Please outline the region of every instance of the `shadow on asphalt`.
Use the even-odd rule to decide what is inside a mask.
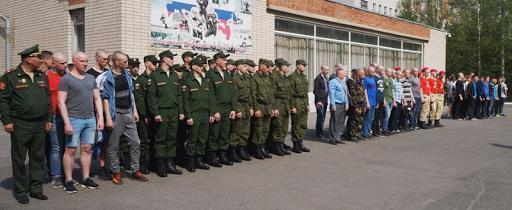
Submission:
[[[13,184],[13,179],[14,178],[10,177],[8,178],[7,178],[0,182],[0,187],[10,191],[12,191],[13,187],[12,182]]]
[[[504,145],[500,144],[490,143],[490,145],[497,147],[508,149],[512,149],[512,146],[508,145]]]

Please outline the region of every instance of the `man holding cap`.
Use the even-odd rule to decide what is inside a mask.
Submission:
[[[156,128],[155,141],[155,157],[157,160],[157,175],[161,177],[167,177],[167,173],[176,174],[182,174],[182,171],[177,169],[175,163],[177,139],[176,138],[179,120],[185,119],[183,109],[182,86],[179,77],[171,68],[175,54],[167,50],[159,54],[161,65],[155,72],[151,73],[147,91],[148,109],[149,113],[154,119]]]
[[[230,55],[219,52],[213,56],[215,64],[215,67],[208,72],[206,77],[213,83],[212,90],[216,101],[214,109],[219,112],[214,113],[215,121],[210,126],[207,151],[208,163],[209,164],[215,167],[221,167],[221,165],[230,165],[234,164],[227,158],[227,151],[229,148],[229,136],[231,125],[231,120],[235,119],[234,105],[236,102],[236,98],[233,84],[232,75],[226,70],[226,59]]]
[[[13,181],[13,193],[16,200],[22,204],[28,204],[29,200],[27,196],[27,192],[32,197],[41,200],[48,200],[47,196],[43,194],[43,190],[42,186],[45,176],[44,154],[45,146],[46,133],[50,131],[52,127],[53,117],[53,110],[51,105],[50,92],[46,75],[37,70],[42,63],[39,57],[39,46],[36,45],[19,53],[23,62],[14,70],[3,75],[0,79],[0,116],[6,132],[11,134],[11,150]],[[29,157],[30,183],[28,186],[25,165],[27,150]]]
[[[296,62],[296,70],[289,76],[292,93],[291,108],[291,115],[292,127],[291,136],[292,134],[293,147],[292,151],[296,153],[306,152],[310,152],[310,150],[304,146],[303,141],[307,127],[307,120],[309,108],[308,107],[308,82],[307,78],[305,74],[305,70],[308,64],[302,59],[298,59]]]

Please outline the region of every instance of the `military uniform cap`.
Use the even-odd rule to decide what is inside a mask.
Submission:
[[[144,57],[144,62],[148,61],[153,62],[157,62],[159,61],[157,57],[154,55],[148,55]]]
[[[249,66],[253,67],[257,66],[255,62],[254,61],[250,59],[246,59],[246,61]]]
[[[130,58],[128,61],[129,65],[139,65],[140,63],[139,59],[137,58]]]
[[[279,67],[284,66],[288,66],[291,64],[289,63],[285,60],[282,58],[278,58],[274,61],[276,65],[277,66]]]
[[[308,65],[306,61],[303,59],[300,59],[296,60],[296,65],[302,65],[307,66]]]
[[[185,67],[180,64],[174,64],[171,68],[176,71],[179,72],[181,72],[185,70],[187,68]]]
[[[227,62],[228,65],[236,65],[235,61],[232,59],[228,59]]]
[[[246,59],[239,59],[235,61],[234,64],[235,65],[241,65],[248,64],[248,60]]]
[[[222,51],[217,53],[213,56],[214,61],[215,60],[221,58],[223,59],[228,57],[231,55],[229,54],[224,54]]]
[[[206,63],[203,59],[197,57],[195,58],[190,61],[190,65],[202,65]]]
[[[166,50],[162,52],[159,54],[160,59],[161,59],[165,57],[170,57],[171,59],[175,56],[178,55],[173,53],[169,50]]]
[[[39,56],[40,54],[39,45],[35,45],[20,52],[17,54],[19,55],[23,58]]]
[[[269,60],[262,58],[260,58],[258,63],[260,64],[258,65],[264,65],[271,66],[271,62]]]
[[[187,51],[182,54],[182,58],[189,57],[193,58],[198,55],[198,53],[194,53],[190,51]]]

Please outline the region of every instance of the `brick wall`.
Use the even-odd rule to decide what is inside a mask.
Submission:
[[[369,12],[363,10],[350,7],[345,5],[324,0],[310,0],[306,1],[300,0],[267,0],[268,6],[279,8],[285,8],[291,10],[305,12],[321,16],[328,17],[368,27],[405,34],[428,39],[430,35],[430,31],[429,28],[416,24],[390,17]],[[304,16],[308,14],[300,14]]]

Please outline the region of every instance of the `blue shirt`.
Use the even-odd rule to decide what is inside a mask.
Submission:
[[[366,90],[368,97],[368,101],[372,107],[375,106],[377,106],[377,86],[375,78],[372,76],[365,76],[363,80],[365,90]]]
[[[333,106],[336,104],[348,103],[348,88],[346,84],[346,78],[342,80],[341,81],[339,77],[337,77],[329,81],[329,93],[330,105]]]
[[[489,83],[485,82],[483,82],[483,97],[489,97]]]

